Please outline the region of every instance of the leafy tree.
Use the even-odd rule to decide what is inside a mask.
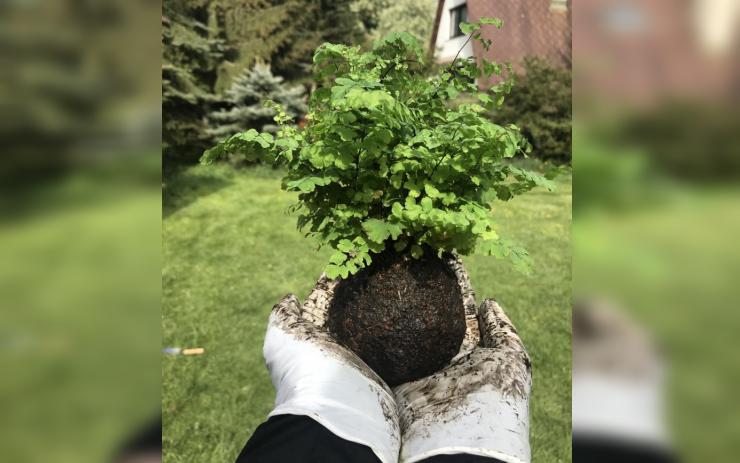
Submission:
[[[199,154],[212,141],[207,131],[206,117],[211,103],[215,101],[214,88],[218,74],[217,69],[224,56],[225,46],[222,40],[213,37],[206,23],[208,16],[207,1],[177,1],[169,0],[164,3],[162,22],[163,59],[162,70],[162,148],[166,166],[170,161],[179,162],[191,162],[196,160]]]
[[[571,152],[572,134],[572,103],[571,74],[569,70],[556,67],[539,58],[527,58],[524,62],[524,72],[516,76],[517,91],[508,98],[503,106],[494,110],[493,119],[498,122],[510,121],[515,123],[533,146],[533,156],[558,163],[570,163],[572,156]]]
[[[208,116],[212,127],[207,132],[218,140],[250,128],[255,128],[267,132],[276,132],[278,127],[273,124],[273,119],[276,113],[273,108],[264,104],[267,100],[276,102],[284,108],[293,121],[306,112],[305,89],[301,86],[285,86],[283,78],[272,74],[269,65],[259,63],[250,70],[246,70],[236,78],[230,89],[226,93],[225,98],[228,108],[214,111]]]
[[[426,244],[436,250],[470,254],[477,248],[488,255],[511,257],[518,269],[527,270],[529,262],[526,252],[509,241],[498,236],[489,215],[488,192],[505,201],[538,185],[551,187],[549,180],[504,161],[529,148],[516,126],[493,124],[485,115],[485,111],[501,104],[511,85],[506,81],[485,92],[479,91],[474,79],[502,72],[500,66],[484,60],[480,67],[473,61],[456,60],[430,78],[423,71],[425,54],[414,37],[406,33],[395,33],[375,43],[372,50],[362,53],[359,47],[325,43],[314,54],[316,90],[311,97],[307,125],[303,130],[285,123],[292,119],[281,109],[275,119],[282,126],[277,136],[252,129],[233,136],[205,152],[201,162],[208,163],[227,154],[242,153],[253,158],[270,159],[288,166],[282,185],[284,189],[298,192],[298,226],[335,250],[325,271],[330,278],[349,276],[372,261],[372,255],[392,245],[396,251],[420,257]],[[491,42],[481,37],[479,30],[485,24],[501,25],[499,20],[484,18],[477,23],[462,26],[487,49]],[[463,92],[472,94],[477,102],[448,105]]]

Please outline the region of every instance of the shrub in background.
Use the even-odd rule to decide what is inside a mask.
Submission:
[[[645,150],[654,165],[669,176],[688,181],[702,182],[711,181],[736,182],[740,177],[740,112],[733,103],[721,104],[709,104],[704,102],[686,100],[667,103],[648,110],[626,115],[619,123],[610,141],[617,146],[638,146]]]
[[[572,156],[571,150],[572,136],[572,103],[571,74],[569,70],[557,67],[540,58],[525,58],[524,63],[524,72],[515,76],[516,84],[516,91],[509,95],[503,105],[492,113],[492,117],[495,122],[511,122],[517,125],[533,147],[531,155],[546,161],[561,163],[570,163]]]
[[[372,255],[392,246],[398,252],[421,257],[425,245],[440,253],[446,250],[468,255],[477,249],[485,254],[512,258],[518,269],[526,270],[529,264],[526,252],[497,234],[489,214],[488,191],[505,201],[538,185],[551,186],[545,178],[504,161],[529,148],[516,126],[493,124],[485,114],[499,105],[511,85],[503,82],[487,91],[479,91],[475,79],[501,73],[501,66],[484,60],[479,67],[473,60],[456,60],[430,78],[424,71],[425,53],[413,36],[398,32],[376,42],[370,51],[362,53],[358,47],[324,43],[314,54],[316,90],[312,95],[305,129],[285,124],[293,119],[282,110],[274,119],[282,125],[276,136],[252,129],[233,136],[207,151],[201,160],[207,163],[226,155],[240,154],[249,158],[273,160],[288,166],[282,185],[284,189],[298,192],[298,226],[335,250],[325,271],[330,278],[352,274],[372,262]],[[464,30],[488,49],[491,43],[478,32],[485,23],[500,26],[499,20],[484,18],[475,24],[463,24]],[[451,107],[449,103],[463,93],[471,94],[476,101]]]
[[[305,89],[301,86],[287,86],[282,77],[273,75],[268,64],[258,63],[251,69],[245,69],[234,81],[230,89],[224,95],[224,105],[228,107],[211,112],[209,116],[209,126],[208,133],[214,137],[215,141],[219,141],[227,137],[251,128],[273,133],[278,130],[273,119],[277,113],[273,107],[263,104],[267,101],[277,102],[293,120],[305,114],[307,107],[305,99]]]

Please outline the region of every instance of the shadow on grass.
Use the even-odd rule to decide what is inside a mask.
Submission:
[[[207,169],[200,170],[196,168],[185,168],[172,172],[163,179],[162,192],[162,212],[163,218],[167,217],[195,201],[200,197],[211,194],[231,184],[232,180],[221,172],[208,171]]]

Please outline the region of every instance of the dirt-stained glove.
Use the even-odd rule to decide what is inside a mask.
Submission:
[[[401,442],[394,398],[388,386],[355,354],[339,345],[324,326],[335,283],[323,276],[302,306],[294,295],[288,295],[275,306],[270,316],[264,347],[264,356],[277,394],[275,407],[269,416],[288,414],[309,416],[342,439],[368,446],[383,463],[396,463]]]
[[[394,390],[398,406],[402,437],[401,462],[412,463],[437,455],[468,454],[494,458],[507,463],[525,463],[530,461],[529,432],[529,397],[531,385],[531,370],[529,357],[513,325],[495,301],[487,298],[476,311],[475,297],[459,260],[454,266],[462,287],[468,328],[460,353],[443,370],[428,377],[398,386]]]

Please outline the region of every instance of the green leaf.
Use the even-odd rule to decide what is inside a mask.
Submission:
[[[351,141],[355,139],[357,135],[356,131],[349,127],[345,126],[335,126],[335,130],[340,136],[342,140],[347,141]]]
[[[344,101],[350,109],[375,109],[381,106],[386,106],[391,104],[394,100],[392,96],[386,92],[381,90],[370,90],[370,91],[359,88],[353,88],[348,91],[344,97]]]
[[[421,246],[414,244],[416,245],[412,245],[411,250],[411,254],[413,258],[417,259],[421,257],[422,257],[423,253],[424,253],[423,249]]]
[[[367,233],[368,239],[376,243],[381,243],[390,237],[395,240],[402,231],[402,227],[398,224],[383,221],[376,219],[369,219],[362,223],[362,227],[365,231]]]
[[[341,239],[337,245],[337,249],[345,253],[347,253],[353,250],[354,249],[354,245],[353,244],[350,240],[346,239]]]
[[[461,22],[459,27],[461,32],[466,35],[470,34],[474,31],[479,29],[481,25],[475,23],[471,24],[472,23]]]
[[[477,96],[478,100],[485,104],[489,104],[493,102],[493,100],[488,94],[484,93],[478,93]]]
[[[421,205],[423,210],[427,212],[431,211],[433,207],[433,203],[432,199],[428,197],[424,197],[421,201]]]
[[[328,278],[332,280],[336,279],[340,274],[341,272],[341,267],[337,265],[331,264],[325,268],[325,273],[327,277]]]
[[[493,75],[500,75],[501,73],[501,66],[494,62],[489,62],[491,61],[484,60],[483,63],[483,73],[488,76]]]
[[[316,186],[323,186],[331,183],[333,179],[329,177],[317,177],[313,176],[311,177],[307,177],[294,181],[288,182],[287,185],[288,190],[299,190],[303,192],[311,192],[315,190]]]
[[[338,252],[333,253],[330,258],[329,260],[332,264],[339,265],[343,264],[347,259],[347,255],[340,251],[336,251]]]
[[[487,223],[478,222],[472,227],[471,231],[475,234],[480,234],[484,233],[487,229],[488,227]]]
[[[532,262],[530,257],[526,251],[520,246],[508,240],[497,239],[495,240],[485,240],[480,242],[478,248],[482,253],[500,258],[508,257],[513,264],[516,270],[523,274],[528,275],[532,273]]]
[[[501,29],[504,25],[503,21],[499,18],[491,17],[481,17],[479,21],[481,25],[493,25],[497,28]]]
[[[424,186],[424,189],[427,195],[431,198],[438,198],[440,197],[440,193],[438,189],[430,183],[426,183]]]
[[[392,206],[392,213],[394,217],[401,218],[403,215],[403,207],[400,203],[396,202],[394,202]]]

